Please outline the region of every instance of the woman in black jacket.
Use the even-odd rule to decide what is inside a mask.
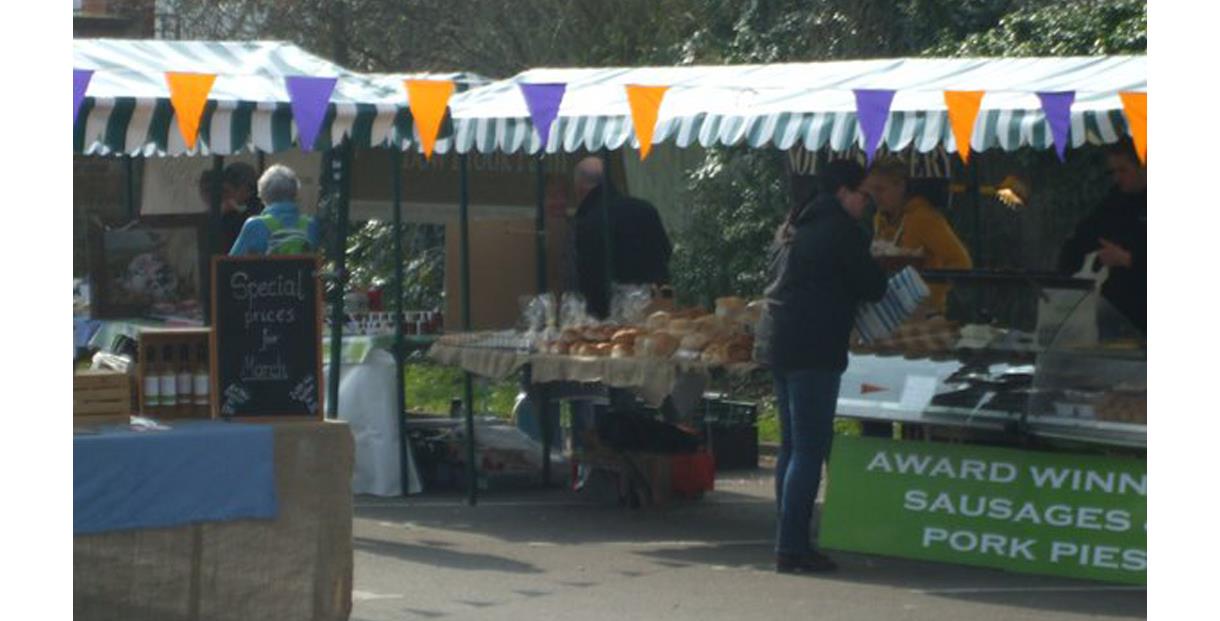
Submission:
[[[865,213],[868,199],[858,190],[866,172],[854,161],[840,160],[829,163],[818,175],[818,194],[811,200],[799,202],[777,233],[772,256],[773,281],[766,290],[767,305],[761,334],[774,377],[782,440],[776,471],[776,494],[779,513],[776,544],[777,570],[784,573],[833,570],[836,564],[810,545],[810,524],[823,462],[830,452],[840,379],[847,365],[848,340],[859,303],[880,300],[886,289],[886,275],[870,255],[868,239],[858,223]]]

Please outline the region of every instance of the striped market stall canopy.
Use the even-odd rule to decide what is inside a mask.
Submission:
[[[712,145],[818,149],[827,145],[839,152],[864,143],[857,121],[855,89],[896,90],[880,144],[893,151],[913,146],[918,152],[957,148],[947,113],[944,91],[986,91],[971,141],[973,150],[1052,147],[1052,134],[1037,93],[1075,92],[1070,119],[1070,144],[1109,143],[1128,133],[1119,92],[1146,92],[1146,56],[1111,57],[871,60],[762,65],[584,69],[536,69],[456,95],[450,103],[458,152],[537,152],[540,146],[520,89],[521,84],[565,83],[566,90],[545,151],[553,152],[637,147],[625,85],[669,86],[659,110],[652,143],[672,142],[680,147]],[[437,151],[450,149],[450,144],[438,143]]]
[[[297,147],[297,133],[285,79],[292,76],[337,78],[316,148],[324,149],[348,136],[357,147],[384,146],[395,136],[405,136],[404,148],[416,144],[403,79],[454,80],[458,92],[487,82],[478,76],[462,73],[395,75],[370,75],[355,73],[284,42],[199,42],[148,40],[74,40],[74,68],[93,72],[75,127],[74,152],[90,155],[227,155],[250,151],[275,152]],[[199,128],[196,148],[189,150],[180,134],[166,79],[167,71],[216,75]]]

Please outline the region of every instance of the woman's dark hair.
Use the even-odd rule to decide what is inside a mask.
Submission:
[[[842,187],[853,191],[857,190],[866,176],[866,171],[859,163],[853,160],[840,159],[832,161],[818,171],[818,188],[821,193],[836,194]]]
[[[257,184],[259,177],[257,170],[249,164],[242,162],[234,162],[226,167],[223,172],[223,178],[224,182],[235,187],[243,187],[249,189],[252,194],[257,192]]]

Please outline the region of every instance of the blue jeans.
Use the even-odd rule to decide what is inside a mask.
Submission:
[[[778,512],[776,544],[777,554],[798,556],[811,552],[810,535],[812,513],[821,479],[822,464],[829,456],[833,435],[833,424],[842,373],[810,369],[797,371],[774,371],[774,377],[781,432],[781,445],[776,467],[775,485]]]

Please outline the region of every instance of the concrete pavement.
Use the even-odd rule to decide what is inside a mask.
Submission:
[[[463,495],[429,495],[402,500],[358,497],[355,524],[355,576],[353,621],[496,619],[804,619],[1047,620],[1144,618],[1147,592],[1143,589],[956,566],[841,553],[832,554],[841,565],[839,572],[817,576],[778,576],[771,567],[774,506],[769,469],[746,474],[732,473],[717,478],[717,490],[701,499],[660,509],[624,509],[605,499],[559,490],[488,493],[476,507],[466,507]]]

